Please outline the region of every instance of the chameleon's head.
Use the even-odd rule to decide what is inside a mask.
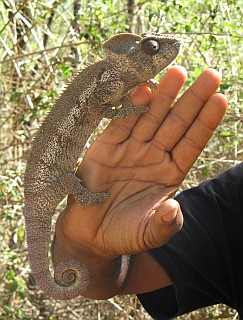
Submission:
[[[136,50],[140,51],[140,58],[143,58],[144,64],[148,63],[151,64],[151,73],[152,73],[151,77],[153,77],[167,66],[176,58],[179,53],[180,49],[182,45],[182,41],[174,36],[152,33],[145,33],[141,35],[142,39],[141,39],[136,48]]]
[[[109,58],[115,62],[118,66],[122,66],[124,73],[129,74],[129,73],[134,77],[136,74],[140,81],[148,80],[156,75],[174,60],[179,53],[182,42],[181,40],[173,36],[153,33],[146,33],[139,35],[128,33],[119,34],[112,37],[104,43],[103,48]]]

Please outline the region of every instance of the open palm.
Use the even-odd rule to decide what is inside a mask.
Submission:
[[[82,180],[84,185],[92,192],[106,191],[110,193],[110,197],[104,202],[88,208],[82,207],[70,196],[67,208],[60,216],[57,223],[57,229],[76,246],[101,256],[115,257],[126,254],[133,254],[162,245],[176,232],[181,228],[183,219],[178,204],[175,200],[169,199],[184,179],[189,170],[203,149],[224,115],[227,104],[225,97],[220,94],[213,94],[220,84],[220,78],[217,72],[210,69],[204,72],[194,84],[174,103],[177,96],[186,79],[186,74],[184,69],[180,67],[173,67],[167,72],[161,81],[157,92],[152,95],[149,89],[145,87],[140,87],[130,96],[134,105],[143,105],[149,102],[150,110],[139,117],[126,120],[114,120],[97,139],[86,155],[78,170],[77,174]]]

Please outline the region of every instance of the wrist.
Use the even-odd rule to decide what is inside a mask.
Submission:
[[[56,227],[56,233],[52,245],[52,259],[55,269],[59,262],[71,259],[78,260],[84,264],[88,271],[89,285],[82,295],[89,298],[98,299],[107,299],[115,295],[122,293],[125,287],[127,282],[131,257],[127,256],[111,257],[101,256],[93,252],[90,249],[78,246],[68,239],[65,236],[61,230]]]

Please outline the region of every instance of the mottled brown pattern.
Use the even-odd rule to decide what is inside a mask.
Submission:
[[[84,206],[90,206],[106,200],[109,195],[107,192],[92,194],[82,185],[80,181],[73,173],[78,158],[89,137],[94,131],[103,118],[111,118],[122,119],[132,117],[148,110],[147,106],[132,107],[127,95],[130,90],[153,77],[170,63],[178,54],[181,44],[180,40],[167,35],[149,34],[136,35],[132,34],[119,34],[112,37],[104,43],[103,48],[107,56],[105,59],[90,66],[83,70],[68,86],[56,103],[38,131],[30,153],[25,174],[25,213],[28,253],[33,275],[40,288],[53,298],[60,299],[71,299],[81,294],[88,287],[88,270],[80,261],[68,260],[59,264],[56,269],[54,280],[49,271],[48,252],[49,248],[52,216],[57,205],[64,199],[67,194],[73,194],[78,203]],[[122,105],[120,109],[115,108]]]

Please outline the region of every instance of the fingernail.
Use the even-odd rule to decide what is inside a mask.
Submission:
[[[169,223],[171,222],[176,218],[177,214],[177,210],[173,210],[166,215],[162,217],[162,218],[165,223]]]

